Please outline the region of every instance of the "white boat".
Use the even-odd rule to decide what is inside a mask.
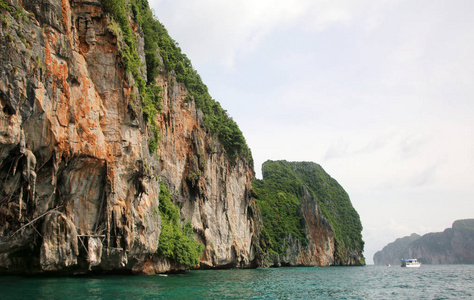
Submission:
[[[401,262],[401,267],[403,267],[416,268],[421,266],[421,262],[420,262],[416,259],[402,259]]]

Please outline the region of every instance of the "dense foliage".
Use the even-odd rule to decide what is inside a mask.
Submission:
[[[8,11],[10,9],[8,5],[5,0],[0,0],[0,12]]]
[[[253,185],[254,195],[261,210],[265,229],[265,233],[270,239],[274,251],[278,252],[282,251],[282,237],[289,234],[304,240],[304,228],[299,200],[303,197],[303,192],[305,188],[318,203],[325,218],[329,220],[335,234],[336,241],[339,245],[355,249],[363,249],[364,244],[361,233],[362,227],[358,213],[353,207],[347,194],[342,187],[317,164],[308,162],[266,161],[263,166],[263,180],[254,180]]]
[[[297,175],[304,183],[318,200],[320,206],[324,216],[329,220],[336,234],[336,241],[343,244],[348,247],[355,249],[363,249],[364,243],[362,239],[362,226],[359,215],[352,205],[349,196],[339,183],[325,172],[322,167],[314,163],[308,162],[303,162],[299,163],[294,163],[294,171]]]
[[[147,77],[148,81],[145,80],[140,73],[140,69],[142,64],[137,49],[136,36],[129,22],[128,8],[128,4],[126,0],[104,0],[103,2],[106,9],[118,24],[121,32],[115,32],[124,39],[124,43],[120,45],[120,52],[125,70],[131,74],[135,81],[141,97],[142,110],[149,127],[152,131],[153,136],[149,140],[149,148],[150,152],[154,152],[157,148],[159,136],[158,128],[155,120],[157,112],[161,109],[161,87],[156,86],[154,80],[157,74],[155,70],[158,64],[154,65],[154,69],[150,71]],[[158,61],[156,48],[150,39],[145,38],[145,49],[147,51],[147,58],[152,62]],[[153,19],[150,12],[141,18],[135,17],[139,20],[143,20],[150,16]],[[148,57],[151,51],[150,48],[154,48],[154,58]],[[135,0],[131,0],[133,7],[136,7]],[[147,73],[151,66],[147,65]]]
[[[264,239],[269,249],[279,254],[286,254],[286,248],[284,244],[285,237],[292,236],[300,240],[304,245],[308,243],[305,232],[304,218],[302,213],[298,195],[286,188],[291,185],[291,180],[283,177],[278,180],[254,180],[253,185],[253,195],[256,199],[261,212],[264,225],[262,233]]]
[[[161,218],[161,231],[157,253],[165,257],[173,260],[182,265],[193,267],[199,263],[199,259],[202,254],[204,247],[203,245],[198,243],[193,237],[193,230],[190,222],[185,222],[183,228],[180,227],[179,216],[179,208],[172,203],[170,193],[162,181],[160,184],[159,205],[159,210]]]
[[[251,152],[241,131],[236,123],[220,105],[217,101],[213,100],[209,94],[207,87],[203,82],[187,57],[181,50],[177,43],[171,38],[163,25],[154,17],[147,0],[103,0],[106,8],[120,26],[126,45],[121,51],[125,67],[131,72],[137,82],[140,93],[146,99],[141,102],[145,104],[144,112],[152,128],[156,128],[153,117],[156,112],[155,104],[159,103],[159,99],[153,98],[153,89],[146,86],[154,86],[154,80],[158,74],[158,68],[160,64],[157,54],[157,49],[163,59],[165,69],[169,72],[175,72],[178,82],[183,82],[191,95],[190,100],[194,100],[197,107],[203,111],[203,122],[212,135],[216,135],[231,159],[241,155],[252,161]],[[147,82],[139,75],[140,61],[137,51],[135,36],[130,26],[127,11],[132,11],[134,19],[143,30],[145,42],[145,50],[147,73]]]

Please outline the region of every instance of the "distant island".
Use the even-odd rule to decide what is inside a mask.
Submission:
[[[414,233],[412,235],[397,239],[393,242],[388,244],[380,251],[376,252],[373,258],[375,265],[393,264],[394,265],[399,264],[401,258],[416,258],[425,264],[474,264],[474,219],[466,219],[464,220],[458,220],[453,223],[452,228],[446,228],[443,232],[429,233],[422,236]]]

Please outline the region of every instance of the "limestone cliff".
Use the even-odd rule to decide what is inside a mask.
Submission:
[[[413,234],[409,237],[398,239],[394,242],[388,245],[374,255],[374,264],[400,264],[400,258],[416,258],[425,264],[474,264],[474,219],[467,219],[465,220],[458,220],[453,223],[452,228],[446,228],[443,232],[429,233],[421,236]]]
[[[202,114],[195,106],[194,102],[185,100],[189,95],[185,87],[174,80],[170,81],[162,74],[157,80],[164,90],[162,112],[158,119],[160,138],[158,151],[160,176],[164,179],[172,193],[175,201],[181,208],[181,215],[192,223],[196,239],[206,246],[201,261],[201,268],[228,267],[257,267],[257,258],[254,251],[255,229],[250,196],[251,181],[254,177],[253,163],[244,158],[230,159],[217,138],[209,135],[201,120]]]
[[[184,84],[178,81],[174,70],[166,70],[159,48],[151,56],[161,60],[151,84],[160,87],[162,107],[155,115],[140,108],[146,97],[140,84],[150,72],[142,29],[129,11],[127,20],[140,62],[137,71],[126,69],[130,64],[125,55],[127,32],[120,30],[100,0],[1,0],[0,31],[0,257],[1,272],[35,272],[128,271],[149,273],[170,271],[185,268],[170,260],[156,255],[160,233],[161,221],[157,209],[159,205],[160,181],[164,181],[171,192],[175,203],[180,206],[180,219],[191,221],[195,238],[205,246],[199,267],[251,267],[259,263],[257,227],[254,217],[255,209],[249,194],[254,173],[251,160],[247,157],[230,154],[204,124],[203,115]],[[156,129],[160,136],[156,151],[149,143],[156,137]]]
[[[340,185],[315,163],[307,162],[268,161],[262,166],[263,180],[255,180],[253,193],[261,210],[263,218],[262,240],[261,244],[267,254],[265,264],[269,266],[289,265],[294,266],[302,265],[309,266],[358,265],[366,264],[362,253],[364,244],[361,234],[362,227],[359,216],[353,207],[347,194]]]

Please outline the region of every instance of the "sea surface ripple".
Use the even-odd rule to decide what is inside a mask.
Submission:
[[[79,277],[38,277],[0,276],[0,299],[191,299],[195,300],[202,299],[474,299],[474,265],[424,265],[420,268],[409,268],[377,266],[351,267],[309,267],[266,269],[189,271],[183,274],[164,276],[101,276]]]

